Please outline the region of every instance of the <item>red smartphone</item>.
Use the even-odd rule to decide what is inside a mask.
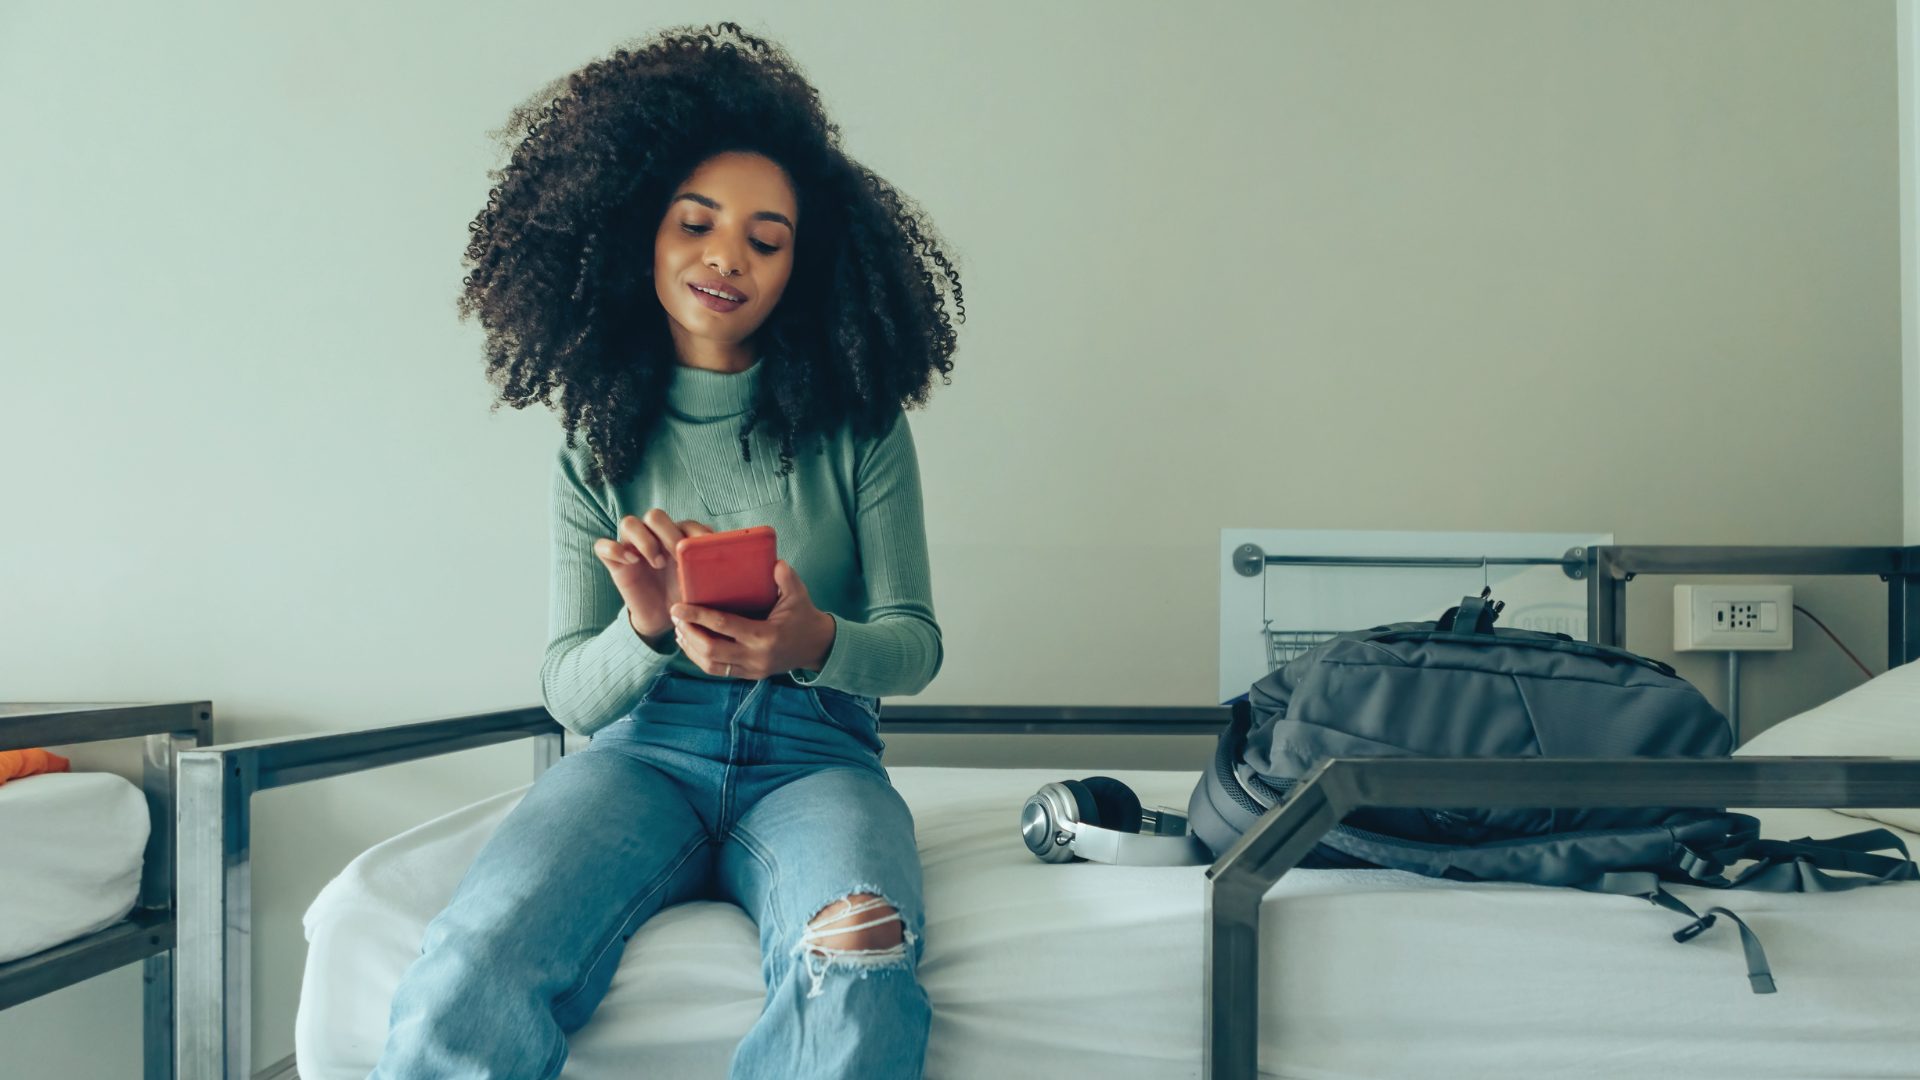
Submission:
[[[763,620],[778,600],[773,568],[776,561],[776,534],[772,526],[761,525],[730,531],[683,537],[675,547],[680,595],[683,602]]]

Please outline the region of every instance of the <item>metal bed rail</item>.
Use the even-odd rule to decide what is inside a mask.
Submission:
[[[251,798],[259,791],[525,738],[534,739],[535,776],[562,756],[564,731],[544,709],[533,707],[352,732],[257,740],[186,751],[179,758],[179,896],[176,1053],[177,1076],[202,1080],[254,1077],[251,1043]],[[278,1076],[288,1070],[283,1060],[262,1073]]]
[[[1471,806],[1475,808],[1721,806],[1766,807],[1920,807],[1920,759],[1750,757],[1733,759],[1332,759],[1311,770],[1285,803],[1265,815],[1207,870],[1204,1076],[1209,1080],[1255,1080],[1257,1067],[1261,903],[1268,890],[1350,812],[1375,808]]]
[[[165,1080],[173,1076],[175,905],[175,763],[180,752],[212,742],[211,702],[192,701],[161,703],[0,703],[0,750],[69,745],[132,738],[143,738],[142,784],[151,827],[144,855],[139,898],[128,918],[92,934],[0,965],[0,1010],[25,1002],[134,962],[143,962],[143,1080]]]
[[[1315,769],[1288,802],[1268,815],[1208,869],[1205,950],[1206,1077],[1255,1077],[1258,1012],[1258,922],[1261,897],[1334,825],[1352,811],[1388,806],[1617,806],[1706,805],[1848,807],[1920,805],[1920,761],[1842,758],[1662,760],[1339,759]],[[253,1073],[250,1044],[250,797],[254,792],[522,738],[536,739],[535,775],[559,758],[564,731],[542,708],[528,708],[363,731],[267,740],[186,751],[181,759],[181,904],[178,1060],[182,1080],[281,1075],[290,1061]],[[1215,734],[1229,716],[1225,707],[887,706],[883,722],[889,732]]]
[[[524,738],[535,740],[535,777],[564,753],[564,730],[543,707],[531,707],[375,729],[234,743],[188,751],[180,756],[180,827],[177,1066],[181,1080],[220,1080],[281,1075],[290,1065],[284,1060],[256,1073],[251,1046],[251,798],[257,792]],[[1218,734],[1230,716],[1225,707],[885,706],[883,723],[888,733]]]
[[[254,1078],[250,1041],[250,798],[258,791],[529,737],[535,739],[536,776],[564,753],[563,730],[543,708],[533,707],[363,731],[265,740],[193,750],[181,755],[177,1061],[182,1080]],[[1589,638],[1618,644],[1624,633],[1625,585],[1637,573],[1766,574],[1878,573],[1889,582],[1889,655],[1911,659],[1920,640],[1920,548],[1613,547],[1575,549],[1558,559],[1520,561],[1564,564],[1569,575],[1589,581]],[[1257,954],[1242,946],[1257,937],[1258,878],[1293,864],[1248,854],[1255,838],[1300,815],[1290,804],[1268,816],[1210,870],[1207,951],[1207,1075],[1252,1076]],[[897,733],[1216,735],[1230,718],[1226,707],[1034,706],[888,706],[883,715],[884,730]],[[1666,766],[1714,767],[1712,805],[1899,806],[1878,796],[1850,802],[1821,785],[1804,786],[1791,802],[1751,784],[1753,775],[1792,785],[1837,775],[1858,783],[1881,774],[1848,769],[1869,763],[1815,759],[1801,773],[1750,772],[1751,759],[1715,762],[1591,761],[1471,762],[1478,769],[1564,767],[1569,778],[1630,765],[1605,798],[1661,787],[1647,802],[1592,805],[1679,805],[1665,783],[1679,775]],[[1234,557],[1245,574],[1288,558],[1244,549]],[[1555,795],[1584,798],[1606,785],[1561,789],[1554,780]],[[1403,796],[1426,806],[1437,792],[1422,786]],[[1315,839],[1339,818],[1318,825],[1325,808],[1312,818]],[[1389,763],[1348,761],[1340,773]],[[1553,797],[1530,794],[1523,805],[1550,805]],[[1479,790],[1464,805],[1495,805]],[[1383,560],[1403,566],[1429,560]]]

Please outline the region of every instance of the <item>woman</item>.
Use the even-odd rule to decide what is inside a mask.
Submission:
[[[918,693],[939,671],[943,648],[933,613],[917,464],[904,408],[924,404],[935,372],[948,375],[955,341],[945,302],[963,319],[959,279],[919,210],[843,153],[814,91],[781,48],[728,25],[666,32],[573,73],[517,110],[509,131],[525,131],[472,230],[461,311],[484,325],[490,372],[506,405],[554,407],[568,433],[554,470],[551,617],[541,688],[549,711],[592,743],[546,771],[480,852],[398,987],[377,1077],[555,1077],[568,1057],[565,1033],[585,1024],[606,992],[627,938],[662,907],[700,897],[737,902],[760,927],[766,1006],[732,1058],[733,1077],[918,1077],[931,1013],[914,971],[923,949],[920,870],[910,814],[880,765],[879,697]],[[677,596],[674,546],[681,537],[760,524],[776,527],[778,603],[762,621],[686,605]]]

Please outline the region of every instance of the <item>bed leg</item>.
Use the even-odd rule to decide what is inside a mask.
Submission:
[[[1888,668],[1920,660],[1920,548],[1909,548],[1909,571],[1888,577]]]
[[[144,1031],[143,1036],[143,1080],[174,1080],[173,949],[148,957],[144,962],[143,973]]]
[[[251,1074],[251,914],[250,799],[257,786],[253,756],[189,750],[178,758],[179,796],[177,940],[175,954],[176,1059],[178,1080],[249,1080]]]
[[[1203,1075],[1207,1080],[1253,1080],[1257,1076],[1259,936],[1260,904],[1264,889],[1239,887],[1216,880],[1209,882],[1205,920],[1205,991],[1204,1022],[1206,1033]]]
[[[176,870],[176,840],[178,813],[177,769],[178,753],[207,744],[211,738],[210,707],[194,705],[188,723],[176,731],[150,734],[144,739],[142,784],[152,824],[144,857],[139,906],[143,909],[165,911],[174,915],[177,941]],[[147,958],[143,964],[143,1080],[173,1080],[175,1073],[175,1018],[174,953],[171,949]]]

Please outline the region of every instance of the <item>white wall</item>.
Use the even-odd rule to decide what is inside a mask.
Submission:
[[[1914,0],[1899,0],[1897,10],[1901,239],[1901,273],[1904,463],[1903,471],[1904,545],[1920,545],[1920,93],[1916,93],[1915,60],[1920,57],[1920,17],[1916,17]]]
[[[947,664],[925,703],[1202,703],[1216,678],[1216,541],[1221,527],[1604,530],[1629,543],[1887,544],[1902,535],[1900,201],[1894,5],[1774,2],[1106,3],[898,5],[758,2],[733,9],[789,46],[821,88],[853,151],[927,206],[959,255],[970,313],[953,383],[916,419]],[[476,328],[453,319],[460,253],[496,154],[483,134],[543,82],[653,27],[711,17],[699,3],[257,5],[89,3],[0,8],[0,206],[0,395],[0,700],[212,699],[223,740],[344,729],[535,703],[545,623],[547,466],[559,429],[545,414],[488,414]],[[526,752],[487,751],[264,795],[256,804],[256,1046],[262,1063],[287,1054],[303,952],[299,913],[327,878],[368,842],[527,777]],[[21,1076],[133,1076],[137,1059],[137,968],[0,1014],[0,1037]],[[1745,665],[1750,730],[1848,688],[1856,673],[1804,623],[1798,650]],[[1197,767],[1206,741],[1011,739],[974,746],[975,758],[1087,770],[1125,763]],[[1798,597],[1873,663],[1885,655],[1878,583],[1810,582]],[[1629,645],[1665,656],[1671,581],[1634,584]],[[894,764],[956,760],[952,739],[896,736]],[[1717,698],[1723,671],[1716,653],[1681,665]]]

